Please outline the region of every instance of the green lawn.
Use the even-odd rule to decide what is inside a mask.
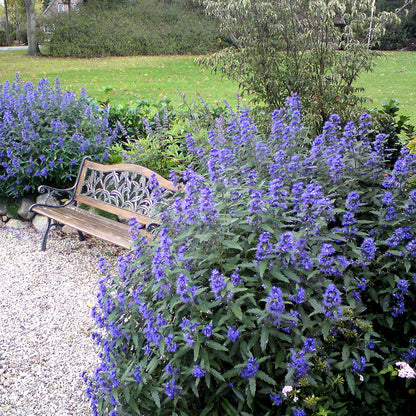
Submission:
[[[209,69],[195,66],[193,56],[123,57],[115,57],[91,59],[50,58],[27,57],[24,51],[0,51],[0,83],[14,78],[16,72],[19,72],[23,80],[36,82],[43,77],[53,80],[58,76],[64,89],[70,89],[76,92],[85,87],[90,96],[102,100],[108,97],[112,103],[132,103],[138,100],[158,101],[166,97],[177,104],[181,102],[180,93],[186,95],[188,100],[192,100],[199,94],[210,104],[224,99],[235,105],[238,88],[237,84],[212,73]],[[357,85],[365,87],[365,95],[373,100],[367,107],[380,107],[382,101],[394,98],[398,99],[402,114],[409,115],[416,125],[416,52],[387,52],[377,59],[377,65],[374,72],[362,75]],[[103,92],[108,87],[112,87],[111,92]]]
[[[389,100],[394,98],[399,101],[400,113],[411,117],[412,122],[416,125],[416,52],[385,52],[382,57],[377,58],[377,65],[373,73],[362,74],[357,85],[365,88],[364,96],[372,98],[372,103],[367,104],[370,107],[380,107],[382,100]]]
[[[42,77],[52,80],[58,77],[64,89],[72,90],[76,92],[85,87],[89,95],[97,99],[109,98],[112,103],[131,103],[139,100],[158,101],[164,98],[168,98],[174,102],[182,102],[179,94],[185,94],[188,99],[192,100],[200,94],[207,102],[212,103],[225,99],[232,104],[236,104],[238,89],[237,84],[227,80],[219,75],[215,75],[208,69],[196,66],[192,56],[116,57],[89,59],[49,58],[30,57],[26,56],[24,51],[0,52],[0,83],[13,79],[17,71],[24,81],[36,82]],[[112,91],[108,93],[103,92],[107,87],[111,87]]]

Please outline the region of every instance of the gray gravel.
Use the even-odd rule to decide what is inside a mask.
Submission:
[[[104,255],[112,262],[124,251],[117,247],[92,238],[80,243],[76,236],[56,237],[49,240],[47,251],[40,252],[41,235],[29,230],[18,230],[2,227],[0,231],[0,416],[91,416],[90,404],[85,396],[85,385],[80,374],[84,371],[91,375],[99,362],[98,352],[91,338],[95,323],[91,317],[91,308],[95,303],[99,277],[97,267],[99,258]]]

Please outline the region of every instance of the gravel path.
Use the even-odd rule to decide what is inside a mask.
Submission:
[[[15,230],[3,226],[0,230],[0,416],[91,416],[90,405],[84,394],[85,385],[81,377],[83,370],[91,375],[99,361],[97,350],[91,338],[94,322],[90,315],[91,308],[95,303],[99,277],[97,269],[98,259],[103,255],[114,261],[123,251],[117,247],[92,238],[80,243],[76,236],[55,237],[48,240],[48,246],[45,252],[40,251],[41,234],[25,230]]]

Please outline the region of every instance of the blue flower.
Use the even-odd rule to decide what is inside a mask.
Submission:
[[[303,348],[306,353],[315,351],[316,347],[316,340],[313,338],[306,338],[306,339],[304,342],[304,346]]]
[[[211,290],[214,292],[216,300],[221,299],[221,291],[226,288],[226,284],[224,280],[224,276],[217,271],[219,270],[214,269],[211,274],[210,280]]]
[[[365,370],[366,364],[366,359],[364,356],[360,356],[359,361],[355,359],[352,360],[352,367],[351,372],[354,373],[361,372]]]
[[[304,288],[303,287],[299,287],[297,290],[296,295],[293,295],[291,298],[292,301],[297,304],[302,304],[305,300],[305,296],[306,292]]]
[[[279,242],[277,246],[277,249],[282,251],[283,252],[287,252],[292,251],[295,247],[295,243],[293,235],[289,232],[288,232],[281,235],[280,238]]]
[[[323,303],[325,306],[330,308],[339,305],[341,302],[341,294],[340,292],[333,283],[330,283],[324,294],[324,298]]]
[[[408,289],[409,285],[408,281],[404,279],[400,279],[397,284],[397,286],[398,290],[402,292],[402,293],[406,293]]]
[[[346,204],[347,208],[353,212],[355,212],[359,210],[360,204],[360,196],[356,191],[351,191],[347,197],[346,202]]]
[[[171,399],[173,399],[180,390],[177,386],[176,381],[175,379],[171,379],[173,380],[168,382],[165,385],[165,392],[167,396]]]
[[[293,377],[297,379],[303,378],[309,369],[309,365],[307,364],[305,354],[304,356],[304,351],[301,350],[292,354],[290,359],[290,363],[288,363],[288,370],[292,369],[294,370]]]
[[[341,309],[337,306],[341,304],[341,294],[340,292],[333,283],[330,283],[324,293],[324,296],[322,310],[327,318],[334,319],[338,318],[341,314]],[[334,309],[335,307],[335,313]]]
[[[363,240],[363,241],[361,245],[361,249],[363,257],[367,260],[373,260],[375,256],[376,248],[374,244],[374,240],[372,237],[368,237]]]
[[[270,293],[266,300],[267,309],[273,316],[277,316],[283,313],[285,308],[282,291],[280,288],[273,286],[271,289]]]
[[[273,403],[273,405],[275,405],[279,406],[283,401],[280,395],[281,394],[273,394],[271,392],[269,396]]]
[[[251,357],[250,357],[247,364],[244,369],[240,372],[241,377],[244,378],[249,378],[254,376],[258,370],[259,369],[259,365],[255,359]]]
[[[237,330],[235,325],[232,326],[232,327],[228,329],[227,334],[228,339],[230,339],[234,344],[240,335],[240,332]]]
[[[201,369],[199,365],[197,365],[193,368],[193,372],[192,373],[195,378],[201,378],[205,376],[205,370]]]
[[[134,372],[133,370],[133,375],[137,383],[139,383],[143,380],[142,379],[140,372],[140,366],[138,366],[140,365],[136,366]]]

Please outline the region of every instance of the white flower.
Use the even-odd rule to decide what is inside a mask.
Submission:
[[[361,382],[364,381],[364,378],[362,374],[359,374],[359,378]]]
[[[396,362],[396,366],[400,367],[399,368],[399,372],[398,375],[399,377],[408,379],[411,378],[415,378],[416,374],[416,372],[405,362]]]
[[[291,386],[284,386],[284,388],[282,389],[282,393],[286,398],[288,394],[292,391],[293,391],[293,387]]]

